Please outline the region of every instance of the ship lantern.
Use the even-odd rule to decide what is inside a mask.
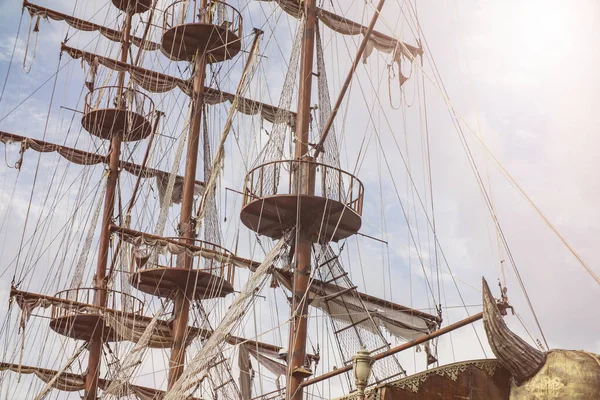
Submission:
[[[353,369],[355,380],[355,382],[359,395],[363,395],[366,387],[368,383],[369,378],[371,374],[372,366],[375,360],[370,354],[363,346],[357,353],[353,358]]]

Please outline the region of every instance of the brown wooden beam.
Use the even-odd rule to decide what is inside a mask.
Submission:
[[[61,46],[61,51],[65,51],[74,58],[82,58],[91,62],[96,58],[108,61],[110,64],[115,66],[114,70],[123,69],[129,71],[133,71],[141,75],[152,77],[159,80],[175,83],[179,85],[186,86],[190,83],[188,80],[161,73],[114,59],[68,46],[63,43]],[[254,109],[269,109],[274,114],[281,112],[289,113],[291,118],[295,118],[297,114],[293,111],[283,110],[275,106],[239,96],[239,100],[247,104],[252,104]],[[204,86],[203,90],[207,96],[223,98],[223,101],[233,99],[236,95],[231,93]]]
[[[296,224],[298,228],[295,240],[295,266],[293,272],[293,277],[291,311],[291,321],[289,325],[289,354],[288,359],[286,399],[291,400],[303,400],[303,390],[301,384],[305,377],[305,359],[308,330],[308,303],[306,293],[308,289],[311,272],[312,241],[305,234],[306,227],[302,227],[300,217]],[[305,18],[300,61],[298,104],[298,113],[294,132],[295,150],[294,159],[303,160],[308,154],[309,133],[311,109],[310,107],[313,75],[312,73],[315,43],[316,15],[316,0],[305,0],[302,4]],[[314,194],[315,181],[313,172],[309,163],[299,163],[299,167],[294,174],[294,193],[301,195],[309,195]],[[298,216],[302,215],[303,210],[298,207]]]
[[[33,366],[29,366],[17,364],[0,362],[0,370],[12,370],[25,371],[33,369],[45,375],[49,375],[53,376],[58,374],[60,371],[45,368],[41,368]],[[166,393],[165,391],[148,387],[138,385],[128,384],[134,389],[138,389],[144,392],[153,394],[153,398],[163,398]],[[71,372],[63,372],[59,375],[71,379],[78,379],[85,380],[85,375],[76,374]],[[109,379],[105,379],[99,378],[98,382],[101,389],[108,388],[113,381]],[[190,398],[190,400],[202,400],[195,397],[194,398]]]
[[[98,160],[98,163],[103,163],[108,164],[109,160],[107,156],[77,149],[19,135],[3,131],[0,131],[0,142],[8,143],[15,142],[23,144],[27,143],[26,149],[30,149],[41,152],[52,152],[50,151],[63,152],[87,159]],[[171,173],[160,170],[121,160],[119,166],[121,170],[125,170],[134,175],[143,175],[147,174],[152,176],[161,175],[168,175]],[[205,184],[197,179],[195,184],[203,186]],[[45,151],[36,150],[44,147],[53,149]],[[176,179],[183,179],[179,174]],[[134,173],[133,171],[139,171]]]
[[[139,321],[146,323],[150,323],[154,317],[139,315],[111,309],[106,307],[102,307],[80,302],[31,292],[22,291],[12,287],[10,293],[11,298],[19,296],[26,300],[45,300],[52,303],[54,302],[64,304],[78,308],[93,308],[106,313],[114,313],[115,315],[134,318]],[[260,350],[277,353],[283,348],[276,345],[236,336],[228,335],[225,340],[228,344],[233,345],[246,344],[250,346],[259,348]],[[190,331],[203,339],[207,339],[212,335],[213,331],[206,329],[189,326]],[[158,319],[157,324],[163,326],[170,326],[170,322]],[[319,355],[308,354],[307,356],[315,360],[319,359]]]
[[[107,289],[108,283],[107,270],[111,240],[110,226],[113,218],[118,181],[122,140],[121,134],[126,132],[113,132],[111,139],[109,154],[109,167],[102,219],[96,270],[94,277],[94,287],[93,304],[98,306],[107,307]],[[89,351],[87,372],[85,380],[84,400],[96,400],[98,396],[98,382],[101,366],[101,355],[103,344],[103,337],[94,335],[88,346]],[[127,62],[131,39],[130,35],[133,15],[132,9],[128,7],[125,14],[125,24],[122,32],[121,53],[121,62]],[[126,71],[119,71],[118,78],[119,97],[122,93],[125,85]],[[124,104],[120,101],[119,108],[125,108]]]
[[[400,352],[408,349],[438,337],[479,320],[483,318],[483,311],[467,318],[437,330],[437,331],[427,334],[408,342],[373,356],[376,361]],[[352,370],[352,365],[348,365],[329,372],[307,380],[303,382],[302,386],[308,386],[331,378],[338,375]]]
[[[403,312],[409,315],[416,316],[439,324],[443,321],[440,317],[396,303],[361,292],[357,291],[357,295],[364,301],[370,302],[386,308]],[[311,288],[317,295],[326,293],[323,289],[333,292],[338,292],[347,288],[330,283],[332,281],[326,281],[326,282],[315,279],[312,280]],[[278,274],[285,278],[290,286],[292,277],[289,272],[285,272],[281,269],[277,269]]]
[[[110,37],[116,38],[121,36],[121,32],[116,30],[81,19],[76,17],[34,4],[26,0],[23,0],[23,8],[29,9],[30,13],[40,13],[54,20],[62,20],[67,21],[70,26],[85,31],[98,31],[103,33]],[[151,45],[155,49],[160,49],[160,44],[147,40],[146,39],[146,34],[141,38],[132,36],[132,40],[136,45],[145,44]],[[146,26],[150,26],[149,22]],[[150,23],[151,18],[149,20]]]
[[[229,253],[223,253],[215,250],[207,249],[197,245],[188,243],[180,243],[177,239],[165,237],[147,233],[128,228],[122,227],[115,225],[111,225],[111,231],[114,232],[139,237],[145,237],[154,240],[162,240],[174,244],[180,245],[192,251],[200,251],[200,250],[213,253],[213,254],[228,258],[233,262],[238,263],[235,265],[244,264],[252,271],[256,269],[261,263]]]
[[[193,204],[195,192],[195,181],[200,140],[201,124],[203,112],[204,90],[207,62],[207,55],[200,50],[196,55],[194,62],[194,73],[191,103],[191,113],[186,156],[184,180],[179,227],[180,237],[178,243],[183,244],[193,244],[196,237],[195,224],[193,217]],[[174,298],[173,325],[173,344],[169,361],[168,382],[169,390],[173,387],[183,373],[185,364],[186,344],[188,333],[188,322],[190,306],[189,298],[191,287],[186,291],[178,291]],[[193,258],[185,252],[177,256],[178,261],[182,261],[183,269],[193,269]],[[200,10],[205,10],[208,0],[200,0]]]

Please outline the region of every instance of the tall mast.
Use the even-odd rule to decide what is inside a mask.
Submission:
[[[164,10],[163,33],[161,44],[163,52],[170,60],[192,62],[194,66],[193,87],[191,98],[191,110],[179,229],[179,242],[187,246],[196,244],[196,224],[193,206],[195,191],[195,181],[202,123],[206,68],[208,64],[220,62],[233,58],[241,49],[242,19],[238,11],[224,2],[218,1],[202,0],[187,4],[176,1]],[[207,268],[194,267],[194,258],[186,252],[178,256],[176,268],[168,268],[180,278],[176,293],[173,297],[174,303],[172,331],[173,343],[169,363],[168,388],[171,389],[183,373],[185,361],[190,305],[190,299],[197,299],[221,297],[233,292],[233,286],[222,278],[225,265],[216,266],[211,263]],[[201,277],[211,277],[205,281],[210,284],[200,285]],[[160,287],[160,281],[152,284]],[[210,290],[217,286],[220,290]]]
[[[191,118],[188,139],[180,221],[179,229],[180,229],[181,242],[193,244],[195,223],[192,219],[193,200],[202,117],[205,74],[207,62],[205,53],[201,49],[195,57],[194,68],[193,93],[191,105]],[[179,378],[183,372],[185,361],[186,346],[185,344],[190,305],[188,294],[179,290],[174,300],[173,345],[169,363],[168,388],[170,389]],[[182,254],[184,268],[192,269],[192,257],[186,253]],[[201,0],[200,9],[204,10],[207,5],[207,0]]]
[[[122,137],[118,134],[113,134],[111,139],[109,164],[108,165],[109,171],[105,196],[98,256],[98,261],[94,281],[94,305],[104,307],[107,303],[107,281],[106,276],[110,242],[110,228],[114,210],[115,194],[118,178]],[[88,367],[85,382],[85,400],[97,400],[98,381],[100,370],[101,354],[104,339],[102,335],[97,335],[90,341],[89,350]],[[129,3],[125,11],[125,24],[123,30],[123,39],[121,45],[121,52],[120,61],[127,62],[127,57],[130,45],[130,36],[133,11]],[[120,71],[118,75],[118,93],[123,94],[126,71]],[[125,102],[120,100],[118,107],[122,109],[126,108]]]
[[[305,296],[311,271],[311,251],[312,243],[299,219],[296,231],[295,246],[295,264],[293,282],[292,305],[292,320],[289,333],[289,348],[291,353],[288,362],[286,398],[290,399],[303,400],[303,390],[301,384],[306,375],[301,372],[305,364],[307,333],[307,324],[308,304]],[[298,110],[295,137],[295,159],[301,161],[309,161],[305,163],[299,163],[295,178],[295,189],[298,195],[309,195],[314,194],[314,175],[312,170],[313,166],[309,163],[312,159],[307,155],[308,151],[310,115],[310,110],[316,17],[316,0],[306,0],[304,9],[305,15],[305,24],[302,42],[298,105]],[[297,214],[301,215],[302,209]]]

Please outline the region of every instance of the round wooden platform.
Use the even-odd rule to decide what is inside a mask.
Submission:
[[[153,295],[166,298],[171,297],[178,291],[193,291],[193,299],[206,299],[224,297],[233,292],[233,286],[223,278],[214,275],[209,272],[195,269],[176,268],[168,267],[157,267],[139,270],[135,273],[131,275],[130,281],[131,285],[143,292]]]
[[[129,110],[114,108],[109,108],[105,109],[98,109],[89,111],[85,113],[82,119],[82,125],[84,129],[93,135],[105,139],[110,140],[114,134],[120,134],[123,141],[136,141],[141,140],[149,136],[152,131],[152,124],[147,118],[140,114]]]
[[[113,5],[119,9],[125,12],[128,7],[133,7],[131,11],[135,14],[145,12],[149,10],[151,6],[152,0],[112,0]]]
[[[61,335],[78,340],[90,341],[94,338],[101,338],[106,342],[112,342],[117,341],[117,336],[111,327],[106,326],[104,319],[98,314],[78,313],[75,312],[72,314],[51,319],[50,328]]]
[[[170,59],[176,61],[191,61],[197,52],[208,54],[207,61],[209,63],[221,62],[232,58],[240,52],[241,48],[241,40],[236,34],[226,27],[211,24],[199,23],[188,23],[179,25],[164,31],[161,42],[161,49],[164,55]]]
[[[361,226],[362,222],[361,216],[341,202],[318,196],[307,195],[281,194],[257,199],[250,202],[242,208],[241,219],[245,226],[258,233],[275,239],[279,238],[285,233],[299,224],[307,238],[313,241],[338,241],[357,233]],[[301,213],[298,213],[298,205],[301,209]],[[299,214],[301,216],[300,220],[296,221]]]

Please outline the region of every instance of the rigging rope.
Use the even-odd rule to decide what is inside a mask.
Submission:
[[[75,289],[81,287],[84,273],[95,232],[104,201],[104,197],[107,187],[107,179],[103,186],[103,190],[99,196],[88,230],[74,273],[70,285],[70,289]],[[73,291],[69,293],[69,298],[76,301],[77,292]],[[104,173],[103,178],[108,176]]]
[[[87,349],[88,343],[84,343],[67,361],[67,363],[58,371],[56,373],[46,384],[42,390],[35,398],[35,400],[40,400],[44,399],[52,388],[54,384],[60,377],[65,370],[69,368],[74,361],[79,357],[83,350]]]
[[[256,35],[249,54],[249,57],[242,73],[234,99],[228,113],[227,119],[224,126],[220,141],[218,145],[212,165],[209,170],[208,178],[205,183],[205,189],[197,213],[197,221],[202,221],[206,213],[208,201],[209,211],[212,211],[209,206],[215,202],[214,197],[216,185],[216,180],[220,173],[224,160],[224,147],[233,122],[233,118],[237,111],[237,105],[240,97],[248,88],[254,74],[255,70],[256,55],[262,31],[257,31]],[[216,224],[218,227],[218,219]]]
[[[102,398],[120,398],[127,393],[126,389],[135,371],[141,364],[143,357],[148,349],[149,343],[159,318],[164,313],[164,308],[166,303],[162,303],[159,309],[154,315],[152,319],[148,324],[140,338],[130,351],[126,354],[124,359],[120,364],[120,368],[114,374],[114,378],[108,387],[104,390]]]
[[[200,375],[205,374],[211,363],[220,353],[226,337],[239,322],[247,309],[255,299],[254,293],[261,287],[262,287],[268,278],[268,272],[271,268],[274,262],[285,254],[286,250],[286,238],[284,237],[277,243],[254,272],[227,311],[219,325],[212,334],[198,354],[188,363],[187,367],[181,376],[175,383],[169,392],[165,395],[164,400],[183,400],[187,398],[187,394],[196,384]]]
[[[304,17],[302,17],[297,30],[289,60],[288,69],[284,82],[276,116],[267,143],[256,159],[253,166],[264,164],[284,158],[284,146],[288,125],[289,113],[282,110],[289,110],[292,102],[294,88],[298,75],[299,60],[301,51],[301,46],[305,23]],[[279,180],[280,163],[276,163],[264,169],[264,182],[274,182],[272,195],[276,193]],[[270,193],[262,193],[266,195]]]
[[[183,154],[187,136],[184,131],[188,130],[191,113],[191,108],[190,106],[184,125],[183,132],[180,136],[173,163],[170,173],[164,196],[165,201],[161,202],[159,215],[155,229],[154,234],[158,236],[162,236],[165,228],[174,188],[177,175]]]
[[[205,185],[205,190],[200,203],[205,202],[205,207],[208,213],[204,212],[196,217],[198,224],[202,224],[204,221],[204,240],[221,246],[222,231],[219,222],[219,217],[216,198],[216,190],[208,190]],[[211,175],[211,165],[213,164],[212,159],[209,136],[208,134],[209,130],[207,120],[207,105],[204,106],[203,131],[204,165],[204,177],[205,181],[210,179]],[[200,226],[197,227],[198,234],[200,230]],[[230,113],[232,112],[232,108],[230,108]],[[206,197],[207,201],[203,201]]]

